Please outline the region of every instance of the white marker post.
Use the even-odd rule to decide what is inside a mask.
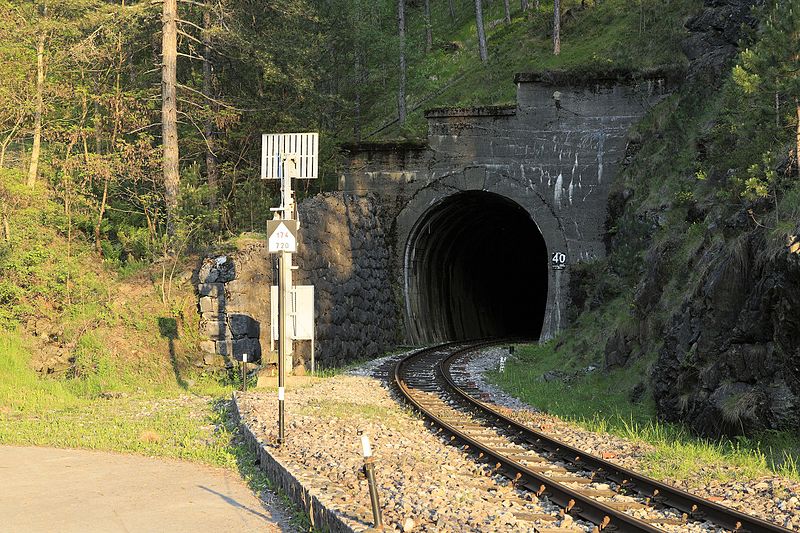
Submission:
[[[384,527],[382,521],[382,516],[376,482],[375,475],[375,469],[374,465],[375,461],[368,436],[361,434],[362,453],[364,458],[364,472],[367,478],[370,497],[373,515],[373,529],[377,531],[383,531]]]
[[[279,419],[278,444],[285,442],[285,425],[284,398],[286,365],[291,370],[293,366],[292,356],[293,348],[289,322],[290,318],[292,281],[292,253],[297,252],[297,230],[299,223],[295,218],[296,207],[293,195],[291,182],[292,178],[305,179],[315,179],[318,174],[318,133],[294,133],[292,134],[263,134],[262,139],[262,179],[280,179],[282,196],[281,207],[271,209],[276,212],[275,220],[268,222],[269,252],[278,254],[279,269],[278,276],[278,302],[279,324],[278,365]]]
[[[242,356],[241,370],[242,378],[242,392],[246,392],[247,388],[247,359],[248,357],[246,353],[243,353]]]

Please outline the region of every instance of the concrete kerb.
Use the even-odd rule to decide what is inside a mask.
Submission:
[[[297,475],[290,472],[288,466],[272,455],[265,444],[257,438],[250,428],[242,420],[238,403],[238,394],[234,391],[232,398],[234,407],[233,414],[248,447],[256,453],[260,463],[260,467],[271,481],[278,487],[297,505],[303,509],[315,530],[326,531],[333,533],[360,533],[374,530],[369,527],[355,521],[330,508],[323,504],[318,495],[299,478],[303,474]]]

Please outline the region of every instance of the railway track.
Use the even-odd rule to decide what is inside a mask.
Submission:
[[[565,515],[592,525],[588,527],[598,532],[648,532],[705,530],[759,533],[790,531],[779,526],[701,498],[619,466],[550,437],[537,429],[520,424],[475,397],[480,392],[470,380],[465,370],[469,357],[484,347],[510,342],[493,340],[489,341],[450,343],[421,350],[399,361],[393,369],[394,384],[405,399],[428,418],[437,431],[449,436],[451,443],[475,454],[477,459],[492,466],[491,472],[507,477],[520,491],[528,491],[533,499],[546,499],[560,509],[558,514],[534,513],[518,517],[532,524],[536,531],[586,531],[585,527],[554,527],[554,523],[564,524]]]

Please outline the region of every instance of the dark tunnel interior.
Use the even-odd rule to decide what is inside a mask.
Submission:
[[[416,226],[409,239],[406,251],[407,308],[417,341],[425,343],[491,337],[520,336],[537,340],[541,331],[547,299],[548,265],[546,245],[540,231],[528,213],[518,204],[500,195],[482,191],[469,191],[454,195],[431,207]]]

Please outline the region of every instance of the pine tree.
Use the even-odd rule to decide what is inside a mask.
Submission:
[[[166,229],[167,235],[170,240],[174,239],[176,232],[176,221],[180,181],[177,118],[177,0],[163,0],[163,7],[162,20],[163,25],[162,36],[162,139],[163,157],[162,161],[166,211],[167,216]],[[173,243],[169,245],[172,250]]]
[[[561,47],[560,32],[561,19],[560,8],[560,0],[554,0],[554,8],[553,31],[553,51],[554,55],[559,55]]]
[[[479,54],[482,62],[484,63],[488,60],[488,56],[485,32],[483,22],[483,12],[481,0],[475,0],[476,20],[476,26],[478,38],[479,50]]]

